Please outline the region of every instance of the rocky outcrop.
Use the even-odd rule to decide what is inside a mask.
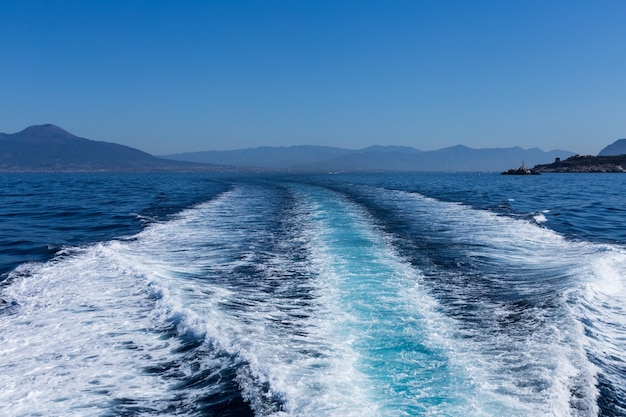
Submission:
[[[556,159],[552,164],[536,165],[532,170],[542,173],[626,173],[626,155],[612,156],[584,156],[576,155],[564,160]]]

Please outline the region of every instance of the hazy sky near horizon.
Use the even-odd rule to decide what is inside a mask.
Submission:
[[[626,136],[626,0],[577,1],[428,0],[386,1],[349,0],[307,1],[252,1],[66,0],[62,1],[0,0],[0,132],[14,133],[32,124],[53,123],[81,137],[120,143],[158,155],[190,151],[307,144],[360,148],[375,144],[412,146],[426,151],[461,144],[475,148],[520,146],[524,148],[565,149],[584,154],[596,154],[606,145]]]

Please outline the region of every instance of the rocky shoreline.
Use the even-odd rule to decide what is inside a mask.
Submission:
[[[626,155],[612,156],[584,156],[576,155],[561,161],[558,157],[553,163],[549,164],[536,165],[532,170],[541,173],[626,173]]]

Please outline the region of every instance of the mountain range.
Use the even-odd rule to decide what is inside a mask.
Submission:
[[[390,146],[377,146],[355,150],[331,147],[314,146],[264,147],[225,151],[211,151],[166,155],[161,157],[169,159],[202,163],[220,163],[235,166],[255,166],[267,169],[276,169],[298,171],[478,171],[500,171],[524,164],[531,166],[552,161],[556,158],[567,158],[575,153],[558,149],[546,153],[538,148],[524,149],[519,147],[475,149],[460,145],[433,151],[422,151],[412,147]]]
[[[110,142],[95,141],[76,136],[55,125],[48,124],[28,127],[20,132],[9,134],[0,133],[0,171],[160,171],[227,171],[272,170],[307,172],[352,171],[363,172],[384,171],[502,171],[523,164],[527,166],[546,164],[558,158],[563,160],[575,154],[569,151],[557,150],[545,152],[538,148],[524,149],[520,147],[475,149],[460,145],[432,151],[422,151],[413,147],[399,146],[372,146],[359,150],[322,146],[261,147],[226,151],[211,151],[177,154],[158,157],[130,147]],[[625,138],[605,148],[602,152],[619,152],[626,143]]]

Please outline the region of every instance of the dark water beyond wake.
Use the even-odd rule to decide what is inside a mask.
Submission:
[[[3,174],[0,183],[0,416],[133,416],[156,415],[261,416],[626,416],[626,175],[551,175],[512,178],[489,174],[407,174],[255,176],[192,174]]]

